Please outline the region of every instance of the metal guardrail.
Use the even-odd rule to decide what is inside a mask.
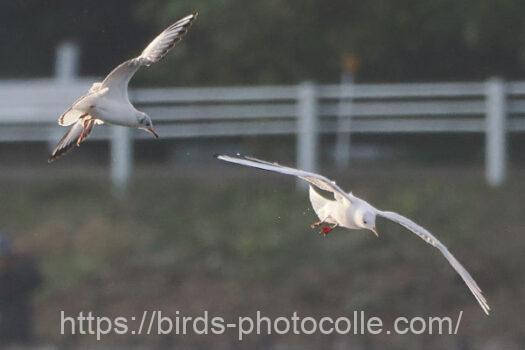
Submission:
[[[317,162],[317,137],[319,133],[336,133],[339,154],[336,158],[344,166],[350,151],[349,133],[486,133],[487,177],[490,184],[498,185],[505,179],[506,132],[525,132],[525,82],[504,82],[495,78],[485,82],[402,84],[315,85],[309,82],[294,86],[229,87],[205,88],[163,88],[133,89],[130,94],[136,106],[150,115],[163,138],[276,135],[281,134],[297,135],[298,166],[315,171]],[[0,82],[0,142],[48,141],[54,143],[64,130],[56,125],[56,118],[79,96],[85,93],[94,79],[49,80],[8,81]],[[144,134],[115,127],[113,131],[109,128],[97,128],[92,137],[98,139],[112,139],[114,182],[124,188],[132,168],[131,138],[147,137]]]

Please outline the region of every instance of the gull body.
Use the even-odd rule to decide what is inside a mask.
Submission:
[[[478,285],[469,273],[449,251],[446,246],[427,230],[409,219],[395,212],[379,210],[364,200],[344,191],[333,181],[321,175],[249,157],[218,155],[217,158],[227,162],[297,177],[308,182],[310,186],[309,191],[310,201],[319,221],[311,225],[312,228],[321,227],[320,233],[325,235],[338,226],[353,230],[358,229],[371,230],[377,237],[376,218],[381,217],[394,221],[417,235],[429,244],[438,249],[463,280],[485,313],[489,314],[490,308]],[[332,193],[334,198],[330,199],[321,195],[317,189]]]
[[[138,110],[126,99],[121,99],[113,98],[110,94],[106,93],[98,97],[92,107],[88,107],[90,114],[95,118],[103,121],[106,123],[114,125],[139,128],[141,126],[139,119],[144,113]]]
[[[334,196],[334,201],[323,196],[316,191],[314,185],[309,185],[309,193],[310,201],[315,212],[321,223],[328,223],[349,229],[363,229],[368,224],[371,230],[375,232],[375,216],[366,214],[372,212],[372,207],[365,201],[352,195],[351,193],[347,193],[348,197],[352,198],[351,202],[343,196]]]
[[[101,82],[94,83],[86,95],[79,98],[58,120],[58,125],[71,127],[59,142],[49,158],[50,163],[73,148],[80,145],[88,136],[95,125],[107,123],[127,127],[142,129],[158,137],[150,117],[145,113],[136,109],[129,100],[128,91],[129,82],[140,67],[150,65],[159,61],[181,40],[197,16],[196,12],[181,19],[170,26],[155,38],[142,52],[139,56],[124,62],[117,67]]]

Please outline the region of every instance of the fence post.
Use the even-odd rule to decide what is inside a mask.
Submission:
[[[343,74],[340,86],[340,96],[338,108],[336,137],[335,152],[335,160],[337,168],[342,169],[348,167],[350,158],[351,136],[352,108],[352,100],[347,98],[352,96],[353,90],[353,80],[351,75],[347,74]]]
[[[485,142],[486,172],[486,179],[489,185],[494,186],[499,186],[504,182],[506,175],[506,97],[504,81],[498,78],[490,78],[486,84],[486,138]]]
[[[129,127],[111,126],[111,137],[110,141],[111,153],[110,152],[111,159],[111,181],[116,195],[120,197],[124,196],[126,193],[129,180],[132,169],[133,156],[132,131]]]
[[[311,82],[303,82],[298,87],[297,135],[297,167],[303,170],[312,171],[317,171],[318,134],[318,119],[317,115],[318,107],[317,94],[315,85]]]
[[[79,48],[77,44],[72,42],[64,42],[58,46],[56,50],[55,65],[55,78],[58,82],[63,83],[69,83],[78,77],[79,57]]]

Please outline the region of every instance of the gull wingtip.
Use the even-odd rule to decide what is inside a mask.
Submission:
[[[483,307],[483,310],[487,316],[490,316],[491,309],[490,304],[489,306],[487,302],[484,309]]]

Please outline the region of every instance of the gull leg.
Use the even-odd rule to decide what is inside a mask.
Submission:
[[[91,119],[85,119],[83,123],[83,129],[81,134],[77,140],[77,146],[79,146],[87,137],[90,133],[93,127],[94,123],[95,122]]]
[[[322,223],[323,225],[323,221],[317,221],[310,225],[311,229],[313,229],[320,226]]]
[[[77,141],[77,146],[79,146],[81,142],[85,139],[88,133],[89,124],[89,120],[84,120],[83,125],[83,129],[80,136],[79,137]]]
[[[337,223],[335,224],[324,226],[326,218],[325,219],[317,221],[310,225],[311,228],[313,229],[318,228],[319,230],[319,235],[321,236],[325,236],[330,233],[333,229],[337,227],[338,225]]]
[[[86,133],[86,129],[88,125],[88,120],[86,119],[83,119],[83,128],[81,133],[76,142],[77,148],[83,140],[85,136]],[[87,114],[83,115],[82,114],[81,118],[85,118],[85,117]]]
[[[331,230],[332,229],[328,226],[322,226],[325,222],[322,220],[315,222],[314,223],[310,225],[311,229],[315,229],[318,228],[319,230],[319,234],[320,236],[324,236],[330,232]]]
[[[319,234],[319,235],[324,237],[324,236],[328,235],[331,231],[337,227],[338,227],[338,224],[334,224],[333,226],[325,226],[320,229]]]

